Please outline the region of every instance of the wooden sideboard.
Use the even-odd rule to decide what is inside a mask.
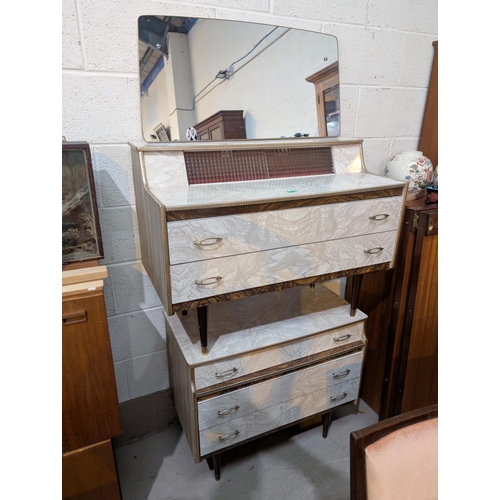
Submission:
[[[244,119],[242,110],[221,110],[195,125],[194,127],[197,132],[199,140],[213,140],[246,139],[246,132]]]
[[[108,274],[105,266],[63,271],[62,304],[62,480],[63,498],[84,500],[101,499],[117,500],[121,498],[111,439],[122,432],[116,385],[103,290],[103,280]]]
[[[366,315],[358,310],[353,318],[350,314],[350,305],[338,296],[324,283],[314,287],[293,288],[254,296],[242,301],[227,301],[212,306],[211,313],[214,327],[209,340],[209,355],[200,354],[197,318],[191,313],[166,316],[167,347],[170,387],[178,415],[196,463],[205,459],[214,470],[216,480],[220,479],[221,454],[234,447],[321,414],[323,422],[323,438],[327,436],[333,410],[341,405],[357,404],[365,344],[364,327]]]
[[[206,355],[209,323],[207,306],[223,301],[239,299],[271,291],[387,269],[393,268],[406,193],[406,183],[369,173],[363,165],[362,141],[323,139],[233,142],[208,144],[201,142],[161,145],[131,144],[142,259],[145,268],[168,314],[196,308],[199,316],[201,348]],[[187,172],[187,157],[194,152],[199,153],[193,168],[213,169],[212,177],[217,178],[217,168],[241,168],[243,181],[189,184],[188,177],[196,178],[196,172]],[[285,168],[282,178],[277,167],[271,172],[273,178],[262,178],[264,152],[268,152],[269,162]],[[329,173],[302,175],[318,160],[331,164]],[[245,160],[237,164],[237,152],[246,153]],[[356,308],[355,296],[351,301],[353,315]],[[252,178],[258,166],[259,179]],[[213,163],[213,153],[220,154]]]

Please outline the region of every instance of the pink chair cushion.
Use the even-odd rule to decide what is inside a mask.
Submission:
[[[438,417],[429,420],[405,427],[390,434],[366,447],[367,500],[433,500],[438,498]]]

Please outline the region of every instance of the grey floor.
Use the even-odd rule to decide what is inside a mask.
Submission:
[[[293,427],[227,451],[222,455],[221,476],[220,481],[215,481],[214,475],[205,461],[195,464],[181,427],[173,427],[154,435],[115,446],[115,455],[123,500],[305,500],[349,500],[349,437],[351,432],[376,422],[379,418],[374,411],[361,400],[357,411],[352,405],[339,410],[330,428],[327,439],[323,439],[321,427]]]

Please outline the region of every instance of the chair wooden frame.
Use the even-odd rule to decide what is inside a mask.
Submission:
[[[351,433],[350,438],[350,476],[351,500],[368,500],[367,495],[366,473],[365,450],[371,444],[399,429],[428,420],[438,417],[438,405],[437,404],[410,411],[381,421]]]

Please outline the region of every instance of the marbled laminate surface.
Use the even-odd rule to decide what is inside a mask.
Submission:
[[[196,219],[173,221],[167,223],[170,265],[182,263],[285,247],[394,230],[398,229],[402,204],[402,195],[383,198],[362,200],[307,207],[278,210]],[[209,238],[208,245],[198,245],[193,242]],[[377,215],[388,216],[379,220],[369,219]],[[220,238],[219,242],[213,238]]]
[[[350,304],[330,290],[325,284],[318,284],[314,288],[302,286],[211,305],[208,309],[208,355],[202,356],[196,311],[189,311],[187,316],[177,313],[171,316],[166,316],[167,322],[184,354],[187,364],[194,366],[227,357],[296,340],[321,332],[356,323],[368,317],[358,309],[354,317],[350,317]]]
[[[295,198],[311,198],[323,196],[404,186],[406,184],[389,178],[363,172],[346,174],[332,174],[313,176],[217,183],[171,187],[166,181],[158,183],[149,180],[148,184],[151,192],[168,210],[193,209],[212,207],[254,204],[262,202],[289,200]]]

